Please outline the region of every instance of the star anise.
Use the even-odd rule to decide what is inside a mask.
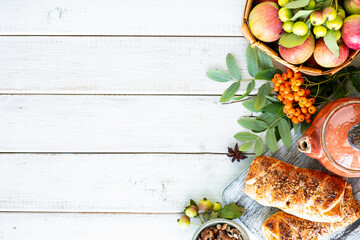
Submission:
[[[236,161],[235,160],[239,162],[240,162],[241,159],[244,159],[248,157],[242,153],[243,152],[239,150],[238,145],[236,142],[234,149],[233,149],[229,147],[228,146],[228,151],[227,156],[233,159],[231,159],[232,162]]]

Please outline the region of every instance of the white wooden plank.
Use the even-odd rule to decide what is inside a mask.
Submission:
[[[13,240],[25,239],[28,240],[46,240],[50,239],[55,240],[80,240],[78,239],[95,240],[104,239],[108,240],[131,239],[136,239],[179,240],[190,239],[198,226],[192,225],[187,229],[180,229],[177,225],[176,220],[181,215],[175,214],[158,215],[152,214],[145,215],[135,214],[63,214],[41,213],[0,213],[0,239]]]
[[[90,94],[94,93],[117,94],[221,94],[230,85],[215,82],[207,78],[206,72],[217,67],[227,70],[225,62],[226,55],[230,52],[236,57],[241,69],[244,79],[250,78],[247,69],[245,54],[248,43],[245,38],[181,38],[173,37],[167,38],[105,37],[0,37],[1,48],[0,61],[0,93],[53,93]],[[241,88],[245,91],[248,81],[244,81]]]
[[[161,213],[178,213],[182,211],[191,197],[197,201],[206,196],[213,201],[222,201],[221,195],[225,187],[235,178],[250,165],[253,156],[241,162],[232,163],[226,155],[202,154],[82,154],[0,154],[0,211],[91,212],[138,212]]]
[[[39,0],[13,0],[1,2],[0,14],[2,18],[0,29],[0,34],[29,35],[141,35],[204,35],[227,36],[241,36],[239,28],[245,1],[229,0],[220,1],[216,0],[184,0],[178,1],[156,0],[152,1],[142,0],[92,0],[88,1],[80,0],[75,1],[69,0],[44,1]]]
[[[205,96],[154,96],[80,95],[0,95],[0,102],[0,152],[140,152],[187,152],[191,153],[206,152],[225,152],[230,144],[234,143],[233,135],[242,129],[237,120],[242,116],[246,116],[251,114],[241,103],[229,104],[219,104],[219,97]]]

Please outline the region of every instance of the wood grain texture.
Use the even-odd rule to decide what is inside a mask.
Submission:
[[[245,171],[232,183],[225,189],[223,196],[224,201],[227,203],[235,202],[245,207],[247,211],[240,219],[252,232],[259,239],[263,240],[265,239],[262,233],[261,225],[266,219],[279,210],[275,208],[266,207],[259,204],[244,193],[245,178],[248,171]],[[304,154],[297,150],[297,142],[301,137],[301,133],[299,132],[292,137],[293,141],[291,146],[288,150],[281,142],[278,143],[280,147],[274,155],[269,150],[264,155],[274,157],[278,159],[294,165],[298,167],[321,170],[328,172],[320,163],[315,160],[308,157]],[[323,239],[334,240],[340,239],[353,240],[358,240],[360,235],[360,219],[358,221],[349,226],[330,235]],[[352,184],[353,190],[355,193],[360,191],[360,178],[347,179]],[[360,201],[360,196],[356,194],[355,195]]]
[[[148,96],[56,95],[0,95],[0,131],[3,136],[0,140],[0,152],[111,152],[115,153],[126,152],[166,152],[185,153],[214,152],[222,153],[227,152],[227,147],[233,145],[235,141],[233,134],[244,129],[237,122],[238,118],[252,114],[240,103],[232,104],[219,104],[219,97],[203,96]]]
[[[200,154],[64,154],[0,154],[0,211],[65,212],[116,212],[181,213],[191,197],[197,201],[206,196],[213,201],[221,201],[221,195],[224,188],[241,172],[249,166],[252,159],[248,158],[240,163],[232,163],[226,155]]]
[[[77,240],[81,239],[92,240],[106,239],[107,240],[132,239],[151,239],[166,240],[170,239],[175,240],[179,240],[190,239],[198,226],[192,225],[187,229],[180,229],[177,225],[176,220],[181,216],[178,214],[166,214],[162,215],[144,214],[70,214],[48,213],[0,213],[0,223],[1,227],[0,234],[0,239],[13,240],[25,239],[30,240],[45,240],[49,239],[56,240]]]
[[[0,42],[2,46],[0,57],[0,76],[2,80],[0,86],[0,93],[71,94],[206,94],[221,94],[231,84],[227,83],[218,83],[207,78],[206,73],[211,69],[220,68],[226,70],[225,60],[227,53],[231,53],[235,56],[240,67],[244,79],[250,79],[247,69],[245,54],[248,43],[245,38],[186,38],[172,37],[168,38],[134,37],[0,37]],[[244,93],[249,81],[245,81],[241,86]]]
[[[30,0],[18,0],[14,1],[2,1],[0,12],[3,20],[0,24],[0,33],[4,35],[118,35],[171,35],[240,36],[241,18],[244,6],[244,1],[228,0],[219,1],[215,0],[187,0],[177,1],[157,0],[153,1],[139,0],[97,0],[83,1],[61,0],[52,1]]]

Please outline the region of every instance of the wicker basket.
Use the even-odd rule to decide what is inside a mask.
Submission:
[[[294,70],[295,71],[299,71],[305,74],[314,76],[327,75],[332,75],[334,74],[343,68],[349,65],[360,53],[360,51],[352,50],[350,49],[349,57],[343,64],[337,67],[330,69],[318,69],[301,65],[300,66],[294,65],[286,61],[280,57],[278,53],[262,42],[257,40],[251,32],[248,25],[248,17],[252,8],[253,0],[247,0],[246,3],[243,16],[243,22],[241,26],[241,30],[244,36],[250,43],[252,47],[257,47],[270,56],[275,60],[280,63]]]

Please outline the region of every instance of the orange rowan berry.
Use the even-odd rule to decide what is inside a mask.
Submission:
[[[283,79],[286,80],[288,79],[287,74],[288,73],[283,73],[282,76]]]
[[[306,119],[310,119],[311,118],[311,114],[310,113],[306,113],[305,116]]]
[[[311,118],[307,118],[306,121],[306,123],[311,123]]]
[[[276,83],[276,79],[274,78],[272,78],[272,83],[275,84]]]
[[[282,76],[278,73],[277,72],[274,76],[275,79],[277,79]]]
[[[303,104],[305,107],[306,101],[307,103],[307,98],[305,97],[300,97],[299,99],[299,103]],[[299,94],[299,96],[300,96],[300,95]]]
[[[282,82],[283,84],[284,80],[281,76],[277,78],[277,82],[281,84]]]
[[[308,109],[308,111],[310,114],[314,114],[316,112],[316,108],[314,106],[310,106]]]
[[[299,77],[299,79],[302,85],[305,81],[305,79],[301,77],[300,79]]]
[[[283,97],[279,94],[278,93],[277,98],[279,101],[283,101]]]
[[[289,109],[288,112],[287,111],[286,115],[290,120],[293,116],[293,113],[289,112],[291,111]]]
[[[293,76],[293,72],[290,68],[289,70],[288,68],[287,73],[288,78],[292,78],[294,75]]]
[[[296,82],[294,83],[296,86],[300,86],[302,83],[300,82],[302,81],[298,79],[294,81]]]
[[[303,89],[299,89],[299,91],[297,92],[299,96],[304,96],[305,92],[305,90]]]
[[[294,96],[294,101],[298,102],[299,100],[299,96],[295,91]]]
[[[300,91],[299,90],[299,86],[295,85],[292,85],[291,87],[294,92]]]
[[[307,109],[304,107],[302,107],[301,110],[301,112],[305,114],[308,113]]]
[[[305,92],[306,96],[310,95],[311,91],[310,89],[306,89]]]
[[[301,112],[300,108],[295,108],[294,111],[294,116],[298,116],[302,113]]]
[[[289,94],[291,90],[290,87],[285,87],[284,89],[284,93],[287,94]]]
[[[283,111],[286,115],[288,111],[288,109],[284,107],[283,110]]]
[[[286,81],[284,84],[285,87],[291,87],[291,85],[289,81]]]
[[[312,106],[312,102],[308,99],[309,100],[305,103],[305,107],[310,108],[308,107]]]
[[[300,78],[301,76],[301,72],[297,72],[295,73],[294,74],[295,79],[296,78]]]
[[[285,88],[284,84],[281,84],[280,87],[280,91],[283,92]]]
[[[280,87],[280,84],[276,82],[274,85],[275,86]]]
[[[279,92],[279,87],[275,86],[274,85],[274,90],[275,92]]]
[[[299,121],[297,117],[293,116],[291,119],[294,124],[299,124]]]
[[[285,96],[284,92],[280,92],[281,95],[284,99],[285,97]]]
[[[293,94],[289,93],[285,95],[285,98],[291,101],[295,100],[294,99],[294,98]]]
[[[290,103],[286,104],[285,103],[284,109],[287,109],[288,110],[292,108],[292,104]]]
[[[300,108],[304,108],[306,106],[304,104],[300,102],[300,99],[298,103],[298,104]]]
[[[309,98],[308,101],[310,101],[313,105],[315,102],[315,98]]]
[[[290,82],[293,86],[295,83],[296,80],[298,80],[292,77],[290,80]]]
[[[304,114],[300,114],[298,117],[298,119],[301,123],[302,122],[306,119],[305,118]]]

